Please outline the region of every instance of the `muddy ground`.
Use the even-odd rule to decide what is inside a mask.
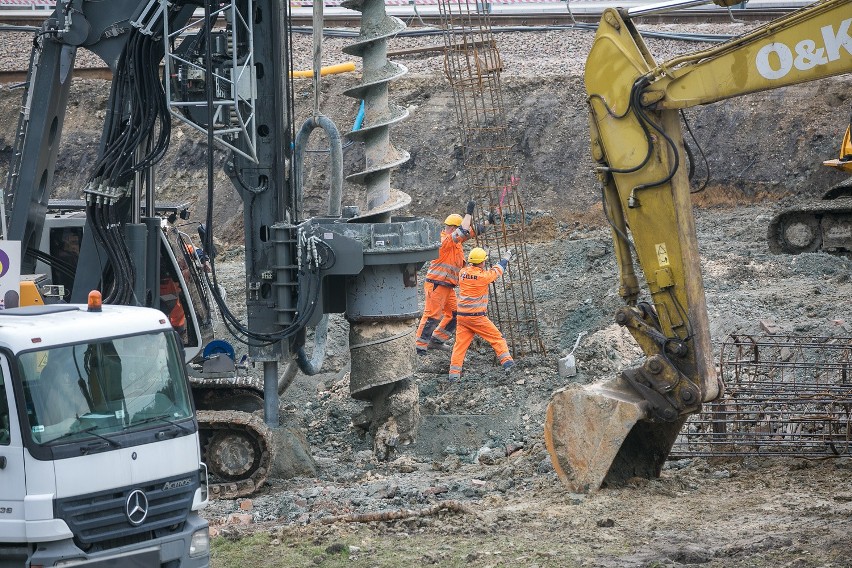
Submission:
[[[484,566],[849,566],[852,562],[852,462],[848,457],[820,460],[786,458],[686,459],[670,462],[659,479],[642,480],[587,496],[567,493],[557,480],[542,442],[543,415],[551,393],[569,380],[586,383],[612,376],[641,357],[631,338],[613,323],[613,313],[621,303],[611,240],[600,212],[599,191],[587,149],[588,132],[580,66],[570,66],[561,58],[580,57],[582,45],[551,57],[565,74],[506,67],[504,99],[526,210],[540,220],[528,246],[541,332],[548,354],[525,357],[508,377],[495,366],[487,345],[476,345],[468,354],[462,384],[448,388],[444,381],[449,356],[438,352],[422,359],[416,376],[423,420],[416,443],[399,448],[389,461],[376,461],[368,439],[350,423],[363,404],[348,396],[347,324],[339,315],[333,319],[329,354],[320,376],[298,376],[281,400],[283,425],[302,433],[310,454],[299,462],[300,478],[274,478],[250,500],[217,500],[204,512],[218,537],[213,566],[395,565]],[[712,337],[716,350],[730,332],[761,333],[761,322],[771,321],[790,334],[852,335],[850,259],[821,253],[775,256],[768,252],[765,236],[771,215],[781,208],[806,201],[843,178],[819,164],[835,155],[849,112],[848,76],[687,111],[710,165],[711,182],[695,203]],[[394,176],[394,186],[413,196],[409,214],[439,218],[466,202],[451,95],[442,75],[420,70],[392,84],[392,98],[409,107],[412,116],[392,132],[393,141],[413,156]],[[95,157],[108,83],[74,81],[55,182],[54,197],[77,197]],[[194,213],[188,231],[203,217],[206,147],[201,137],[180,127],[157,177],[161,200],[186,200]],[[224,175],[217,175],[215,230],[223,252],[217,264],[236,310],[242,293],[241,202]],[[339,94],[358,77],[343,76],[326,79],[322,100],[327,112],[346,130],[355,116],[355,103]],[[4,89],[0,98],[0,157],[9,161],[22,91]],[[309,167],[307,210],[314,214],[325,208],[321,155]],[[577,351],[578,375],[568,380],[557,374],[557,359],[586,331]],[[409,519],[365,522],[360,515],[408,510],[422,513]],[[310,85],[297,84],[299,117],[310,110]],[[351,172],[363,158],[357,145],[346,150],[346,169]],[[344,203],[359,201],[359,187],[346,184]]]
[[[282,400],[286,422],[304,431],[316,463],[315,475],[288,480],[277,479],[250,500],[214,502],[206,513],[218,533],[237,540],[259,530],[275,550],[269,557],[286,556],[288,565],[329,562],[343,549],[355,566],[427,565],[520,566],[845,566],[851,562],[852,462],[848,457],[822,460],[783,458],[687,458],[669,462],[659,480],[637,480],[621,488],[606,488],[591,496],[568,493],[557,480],[542,442],[543,415],[551,392],[568,382],[558,375],[556,361],[582,330],[588,332],[576,350],[579,383],[610,377],[641,355],[629,336],[611,321],[619,302],[611,243],[603,228],[572,233],[565,226],[560,238],[531,246],[531,263],[548,267],[535,275],[535,289],[547,355],[520,359],[517,371],[507,377],[494,363],[489,347],[482,343],[469,354],[460,386],[446,387],[447,354],[437,353],[424,359],[417,375],[424,421],[416,444],[400,448],[388,463],[373,457],[369,438],[351,427],[350,418],[364,405],[349,398],[345,362],[345,322],[338,321],[327,375],[298,378]],[[769,254],[761,237],[773,207],[762,205],[702,208],[697,211],[711,328],[715,347],[731,333],[762,334],[761,322],[773,322],[786,333],[837,336],[849,335],[850,260],[822,253],[794,256]],[[367,520],[366,514],[407,510],[437,514],[386,522],[328,522],[330,517]],[[307,538],[315,544],[315,553],[289,556]],[[467,512],[430,510],[440,504],[464,504]],[[251,526],[239,526],[240,514],[251,514]]]

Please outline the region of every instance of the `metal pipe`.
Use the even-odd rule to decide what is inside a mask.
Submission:
[[[654,14],[667,12],[679,9],[693,7],[708,4],[713,2],[709,0],[670,0],[653,4],[638,6],[627,9],[627,13],[630,18],[650,15]]]
[[[336,74],[350,72],[357,70],[354,62],[345,62],[320,68],[320,75],[323,76],[331,74]],[[313,78],[314,74],[314,70],[297,70],[290,73],[290,76],[294,78]]]
[[[263,361],[263,367],[264,389],[264,413],[265,423],[272,428],[276,428],[279,426],[278,397],[278,365],[277,361]]]
[[[154,166],[152,165],[145,170],[145,184],[146,188],[145,201],[145,215],[148,217],[152,217],[156,216],[155,183],[155,177]]]

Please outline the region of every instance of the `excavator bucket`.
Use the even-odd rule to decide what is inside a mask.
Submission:
[[[589,385],[570,385],[555,392],[547,408],[544,433],[545,442],[557,475],[569,491],[576,493],[592,493],[603,485],[618,486],[635,477],[649,478],[658,476],[673,444],[686,418],[681,416],[673,422],[653,422],[648,417],[647,404],[623,377]]]

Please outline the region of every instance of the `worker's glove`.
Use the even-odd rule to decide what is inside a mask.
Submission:
[[[474,211],[475,207],[475,203],[472,199],[471,201],[469,201],[467,205],[466,212],[468,215],[472,215]]]
[[[507,261],[510,261],[513,255],[513,254],[511,250],[507,250],[502,256],[502,260],[503,259]]]
[[[493,211],[490,211],[488,217],[488,222],[491,226],[492,225],[496,224],[496,218]]]

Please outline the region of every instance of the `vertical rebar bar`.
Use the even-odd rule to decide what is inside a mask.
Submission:
[[[507,248],[515,251],[508,272],[492,285],[492,300],[489,304],[489,315],[506,337],[514,356],[545,352],[540,336],[526,245],[527,220],[520,193],[520,177],[510,155],[511,146],[500,81],[502,63],[490,22],[489,9],[480,2],[469,3],[465,0],[439,0],[439,6],[445,43],[445,71],[450,83],[463,151],[465,176],[470,192],[480,205],[477,213],[478,221],[485,221],[490,211],[496,214],[497,225],[477,237],[478,245],[502,255]]]

